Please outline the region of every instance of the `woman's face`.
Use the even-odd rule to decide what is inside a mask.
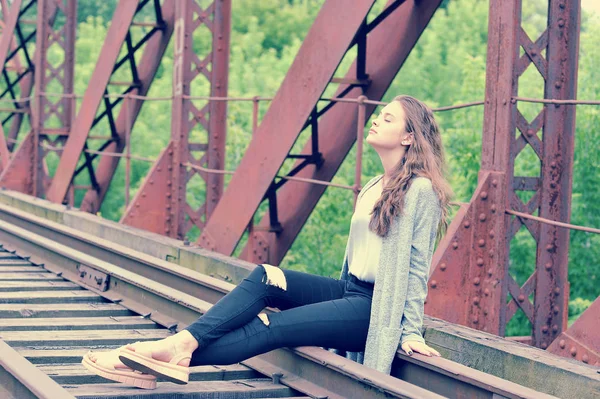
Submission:
[[[385,149],[395,149],[406,144],[402,144],[403,140],[406,143],[412,135],[405,132],[405,114],[402,105],[397,101],[392,101],[383,108],[378,116],[372,121],[372,125],[366,140],[369,144],[376,148]]]

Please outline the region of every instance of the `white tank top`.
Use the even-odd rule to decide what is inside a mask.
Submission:
[[[371,218],[371,213],[376,202],[382,194],[382,178],[377,183],[367,189],[361,197],[357,204],[351,220],[351,225],[349,237],[348,258],[349,273],[363,281],[374,283],[379,263],[379,259],[382,242],[382,238],[375,233],[368,229]]]

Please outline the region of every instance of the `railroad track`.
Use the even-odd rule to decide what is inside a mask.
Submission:
[[[161,339],[186,326],[206,311],[212,304],[232,289],[233,285],[43,219],[0,205],[0,377],[0,397],[5,398],[197,398],[430,398],[550,398],[550,396],[444,359],[419,356],[408,357],[399,353],[391,376],[379,373],[319,348],[309,347],[276,350],[232,366],[205,366],[192,368],[189,384],[184,386],[161,382],[156,390],[149,391],[110,382],[87,372],[80,363],[82,356],[90,349],[101,350],[115,348],[130,342]]]

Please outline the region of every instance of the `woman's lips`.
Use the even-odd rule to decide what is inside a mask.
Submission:
[[[370,129],[369,132],[369,134],[373,133],[374,134],[378,133],[373,129]]]

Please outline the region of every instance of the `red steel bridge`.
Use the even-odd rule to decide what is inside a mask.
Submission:
[[[376,0],[333,0],[325,1],[274,98],[228,98],[231,0],[119,0],[85,94],[74,92],[75,42],[77,22],[77,0],[0,0],[2,13],[0,45],[1,89],[0,187],[93,214],[99,212],[122,157],[126,166],[128,180],[131,159],[153,162],[137,194],[130,199],[127,179],[127,207],[119,223],[184,242],[188,245],[231,257],[244,235],[249,237],[238,258],[255,263],[279,264],[329,185],[359,193],[364,126],[441,4],[442,0],[389,0],[377,16],[367,19]],[[468,203],[457,203],[458,211],[434,255],[425,314],[445,321],[503,337],[507,324],[520,308],[532,325],[530,336],[510,339],[595,367],[600,365],[600,298],[596,301],[567,329],[569,291],[568,272],[569,231],[576,228],[597,235],[600,229],[570,225],[576,108],[578,104],[600,105],[600,101],[576,101],[580,26],[580,0],[548,0],[547,27],[539,37],[530,37],[521,26],[522,0],[490,0],[485,100],[439,110],[479,105],[484,107],[481,162],[477,187]],[[172,103],[170,141],[156,160],[138,159],[130,153],[130,134],[145,101],[166,100]],[[227,104],[232,101],[250,101],[253,105],[253,137],[236,171],[225,171]],[[508,273],[510,242],[520,229],[527,229],[536,243],[535,270],[522,286]],[[162,99],[147,96],[169,42],[174,41],[172,94]],[[532,63],[541,77],[545,98],[523,98],[518,95],[520,77]],[[358,147],[355,185],[349,186],[330,183],[355,142]],[[538,176],[518,176],[514,174],[515,158],[529,145],[541,162]],[[197,174],[203,181],[206,195],[195,209],[186,198],[186,185]],[[208,29],[212,35],[208,52],[194,53],[193,38],[197,29]],[[542,103],[540,114],[528,121],[520,111],[519,103]],[[349,70],[338,70],[342,60],[350,50],[357,55]],[[209,93],[191,93],[199,78],[209,82]],[[302,132],[311,133],[300,153],[291,153]],[[58,46],[64,54],[58,61],[48,59],[48,48]],[[269,210],[257,224],[253,222],[258,207],[267,202]],[[56,168],[48,169],[46,156],[52,153],[60,159]],[[193,227],[201,232],[196,243],[189,243],[186,236]],[[258,115],[259,102],[269,102],[268,109],[259,124]],[[523,202],[516,192],[531,191],[531,200]],[[202,142],[192,142],[192,131],[204,134]],[[282,164],[293,158],[291,171],[283,173]],[[328,99],[323,94],[333,86],[336,94]],[[225,173],[232,177],[225,187]]]

